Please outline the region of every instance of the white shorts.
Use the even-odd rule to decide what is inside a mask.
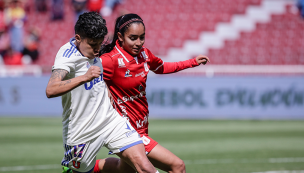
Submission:
[[[62,165],[70,168],[75,171],[80,172],[91,172],[94,168],[96,160],[96,156],[99,150],[104,146],[108,148],[111,153],[118,153],[124,151],[124,150],[133,146],[139,144],[143,143],[136,130],[132,127],[127,119],[120,117],[122,120],[117,123],[117,121],[111,125],[108,126],[113,127],[110,132],[111,133],[103,134],[93,140],[86,142],[86,143],[73,146],[69,146],[65,144],[64,145],[65,152],[64,157],[61,163]]]

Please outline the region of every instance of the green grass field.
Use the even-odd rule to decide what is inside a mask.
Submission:
[[[290,170],[298,170],[292,173],[304,172],[304,121],[262,121],[206,120],[150,120],[150,135],[162,145],[170,150],[186,162],[187,173],[245,173],[275,171]],[[8,118],[0,117],[0,172],[21,173],[61,173],[61,168],[60,163],[63,156],[63,151],[61,133],[62,127],[60,118]],[[103,148],[97,157],[100,158],[108,157],[106,148]]]

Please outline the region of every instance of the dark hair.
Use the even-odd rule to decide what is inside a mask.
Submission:
[[[132,23],[141,23],[145,26],[141,17],[136,14],[129,13],[131,14],[128,14],[121,16],[116,19],[115,26],[114,34],[112,42],[108,44],[104,44],[101,49],[100,54],[101,55],[105,53],[107,53],[111,51],[115,47],[116,41],[117,39],[118,41],[118,34],[116,33],[120,32],[124,37],[124,34],[129,27]]]
[[[107,36],[108,31],[106,26],[106,22],[105,19],[103,19],[99,13],[95,12],[86,12],[82,14],[81,14],[78,19],[74,27],[75,33],[76,34],[80,35],[80,37],[84,38],[97,39],[104,38],[106,34]]]

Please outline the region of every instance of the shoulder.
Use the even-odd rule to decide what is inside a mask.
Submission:
[[[69,42],[67,43],[60,47],[60,48],[56,56],[56,58],[62,57],[69,58],[72,56],[74,56],[76,52],[78,52],[77,48],[73,45],[72,46]]]
[[[142,49],[142,51],[144,51],[149,54],[153,54],[152,53],[147,47],[143,46]]]
[[[100,56],[100,57],[103,67],[108,68],[113,67],[115,67],[113,66],[117,64],[116,60],[117,62],[117,56],[115,56],[115,53],[113,57],[113,52],[108,52],[110,53],[106,53]]]
[[[100,56],[101,59],[112,59],[113,60],[119,58],[120,54],[115,48],[114,46],[114,49],[108,53],[106,53]]]
[[[103,65],[106,65],[107,66],[111,64],[111,65],[115,65],[118,64],[118,59],[121,58],[121,54],[114,48],[111,52],[107,53],[104,54],[100,56],[100,58],[102,61]]]

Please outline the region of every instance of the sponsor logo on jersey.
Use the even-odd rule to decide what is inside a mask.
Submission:
[[[130,74],[130,70],[128,68],[127,71],[125,73],[125,77],[131,77],[133,75]]]
[[[127,116],[128,114],[126,110],[126,107],[122,105],[119,105],[119,106],[121,109],[123,117],[127,117],[128,118]]]
[[[148,116],[145,116],[143,120],[137,120],[136,123],[137,128],[141,128],[147,124],[148,120]]]
[[[144,145],[148,145],[150,143],[150,139],[149,139],[145,136],[143,134],[142,138],[142,142],[143,140]]]
[[[126,110],[126,106],[125,106],[121,104],[129,101],[134,101],[134,99],[139,99],[137,98],[143,97],[147,94],[146,93],[145,91],[141,91],[140,93],[134,96],[129,96],[131,97],[125,96],[121,98],[123,99],[118,98],[117,100],[117,104],[118,104],[121,110],[121,112],[123,116],[123,117],[127,117],[128,114]]]
[[[124,61],[123,63],[123,58],[118,58],[118,66],[119,68],[124,67],[126,67]]]
[[[120,104],[130,101],[135,101],[133,100],[137,99],[141,97],[143,97],[147,94],[146,93],[145,91],[141,91],[140,93],[134,96],[129,96],[131,97],[125,96],[123,96],[122,99],[118,98],[117,101],[118,104]]]
[[[142,70],[142,72],[135,75],[135,77],[141,76],[142,77],[146,76],[145,75],[145,74]]]
[[[126,129],[129,130],[131,130],[125,134],[127,135],[125,136],[129,137],[134,133],[136,133],[136,130],[135,129],[131,129],[129,125],[126,123],[127,127]]]
[[[92,89],[93,86],[98,83],[102,81],[103,79],[103,74],[100,74],[100,77],[96,78],[89,82],[84,84],[85,89],[88,90]]]
[[[127,127],[126,129],[131,130],[130,126],[126,123]]]

